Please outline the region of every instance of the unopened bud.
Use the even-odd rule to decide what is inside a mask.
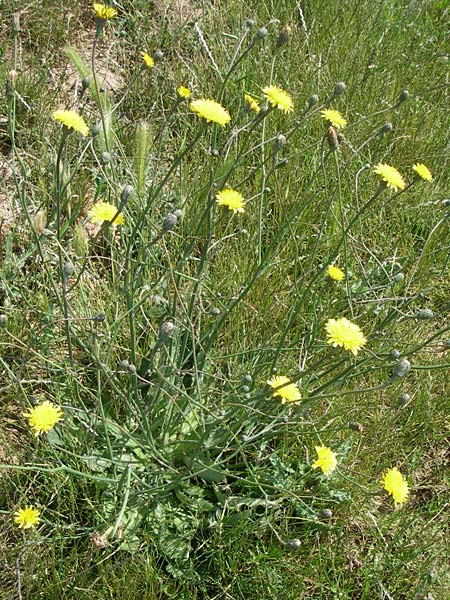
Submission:
[[[177,216],[173,213],[171,212],[166,215],[166,216],[163,222],[161,233],[162,234],[166,233],[166,232],[174,229],[177,224],[178,218],[177,220]]]
[[[411,399],[411,397],[410,395],[406,393],[402,393],[399,397],[397,405],[399,408],[408,404]]]
[[[381,133],[386,133],[390,132],[393,128],[393,127],[392,123],[388,122],[387,122],[383,124],[380,130]]]
[[[166,343],[171,337],[176,327],[174,323],[171,321],[166,321],[160,325],[158,335],[158,340],[162,343]]]
[[[177,209],[173,211],[173,214],[178,218],[176,219],[181,219],[183,215],[183,213],[182,209]]]
[[[319,98],[318,95],[314,94],[310,96],[308,103],[308,107],[311,108],[319,102]]]
[[[242,386],[241,387],[241,391],[245,393],[249,393],[250,391],[250,390],[249,386],[245,385],[244,385]]]
[[[258,29],[255,35],[255,39],[257,40],[265,38],[268,34],[268,30],[264,27],[262,27]]]
[[[445,341],[444,339],[444,345],[445,349],[450,349],[450,339],[446,339]]]
[[[101,125],[97,123],[97,124],[92,127],[91,131],[91,135],[94,137],[95,137],[100,134],[101,130]]]
[[[292,30],[290,26],[286,24],[281,30],[277,39],[277,40],[276,44],[278,48],[288,43],[292,32]]]
[[[243,381],[247,383],[252,383],[253,380],[251,375],[249,374],[245,374],[242,378]]]
[[[409,99],[409,94],[408,90],[403,90],[400,95],[399,98],[398,102],[401,103]]]
[[[328,144],[331,150],[336,151],[339,147],[339,142],[337,138],[336,131],[334,127],[330,125],[327,130],[327,134],[326,132]]]
[[[299,549],[301,546],[301,542],[298,538],[294,538],[289,540],[288,539],[287,546],[293,549]]]
[[[102,165],[105,166],[109,164],[111,160],[111,155],[110,153],[105,151],[106,152],[102,152],[100,159]]]
[[[421,320],[425,320],[430,319],[434,317],[434,312],[430,309],[426,308],[424,309],[420,309],[415,313],[414,317],[417,319]]]
[[[66,279],[72,275],[75,269],[74,265],[70,262],[66,262],[63,267],[63,274],[65,279]]]
[[[155,62],[160,62],[164,59],[164,55],[162,51],[158,50],[159,51],[155,51],[153,55],[153,58]]]
[[[220,315],[221,313],[220,309],[216,307],[212,307],[209,311],[209,314],[212,316],[216,316],[216,317]]]
[[[404,274],[401,272],[399,272],[394,275],[393,280],[394,283],[399,283],[403,281],[404,279]]]
[[[333,511],[330,509],[324,509],[320,511],[319,516],[322,519],[331,519],[333,516]]]
[[[340,81],[342,82],[337,82],[334,87],[334,96],[338,96],[343,94],[346,90],[346,86],[345,82],[344,82]]]
[[[275,139],[275,151],[277,152],[279,151],[285,146],[286,142],[286,137],[282,134],[278,134]]]
[[[400,357],[400,351],[396,349],[392,349],[390,353],[390,358],[394,360],[398,360]]]
[[[84,77],[82,80],[82,87],[83,93],[88,87],[89,89],[90,82],[90,78],[88,77]]]
[[[405,358],[401,358],[398,362],[394,369],[392,377],[392,379],[401,378],[405,376],[411,368],[411,364],[409,360]]]
[[[32,221],[33,227],[35,231],[38,235],[42,235],[45,231],[46,227],[47,216],[45,210],[40,210],[33,216]]]
[[[130,364],[128,360],[124,359],[119,364],[119,369],[124,370],[128,370]]]
[[[130,185],[124,185],[122,189],[120,201],[120,209],[122,209],[126,203],[134,193],[134,188]]]
[[[248,29],[252,29],[250,28],[254,27],[255,23],[253,19],[247,19],[245,24]]]
[[[106,316],[102,313],[98,313],[94,318],[95,321],[99,323],[104,322],[106,318]]]
[[[349,422],[348,424],[348,428],[351,430],[356,431],[360,434],[363,430],[364,429],[362,424],[358,422]]]
[[[7,327],[8,323],[8,317],[4,314],[0,314],[0,328],[4,329]]]

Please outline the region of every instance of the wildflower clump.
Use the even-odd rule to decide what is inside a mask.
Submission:
[[[124,216],[121,213],[117,214],[118,210],[114,205],[101,201],[93,205],[93,207],[88,211],[88,216],[92,222],[98,224],[102,224],[105,222],[110,222],[114,219],[113,225],[123,225],[125,222]]]
[[[217,193],[216,198],[217,204],[225,206],[230,210],[232,210],[234,214],[239,213],[243,213],[245,204],[243,196],[238,192],[230,188],[225,189]]]
[[[190,110],[197,114],[201,118],[207,121],[216,123],[224,127],[231,121],[231,117],[227,110],[219,103],[213,100],[201,98],[201,99],[191,101],[189,105]]]
[[[425,165],[421,163],[418,163],[413,165],[413,169],[421,179],[422,179],[429,182],[433,181],[433,177],[431,172],[426,165]]]
[[[409,495],[409,487],[407,482],[399,470],[395,467],[387,470],[382,479],[381,483],[386,491],[392,496],[396,505],[401,505],[405,503]]]
[[[332,109],[323,109],[320,113],[324,119],[328,122],[335,128],[339,130],[343,128],[348,124],[346,120],[339,111]]]
[[[279,396],[281,399],[281,403],[284,404],[287,402],[292,402],[296,403],[301,400],[301,396],[300,391],[295,383],[292,383],[288,377],[284,376],[277,376],[267,381],[267,384],[274,389],[272,396],[275,397]]]
[[[272,107],[277,108],[282,111],[286,113],[293,111],[293,101],[289,93],[279,87],[272,85],[263,88],[262,91],[265,97],[268,101]]]
[[[312,465],[312,469],[320,468],[326,476],[330,475],[334,470],[336,468],[337,462],[336,454],[328,447],[324,446],[315,446],[315,450],[318,456],[316,460]]]
[[[59,110],[52,113],[52,118],[62,123],[66,128],[71,129],[80,133],[85,138],[89,133],[89,128],[82,117],[74,111],[68,110]]]
[[[329,265],[327,270],[327,274],[329,278],[335,281],[339,282],[344,280],[345,278],[345,273],[338,267],[333,265]]]
[[[395,192],[399,190],[405,190],[406,184],[402,176],[397,169],[387,164],[383,163],[379,163],[379,164],[375,166],[373,170],[376,174],[380,175],[386,186]]]
[[[333,318],[328,320],[325,327],[327,334],[327,343],[335,347],[341,347],[352,352],[356,356],[358,352],[367,342],[365,337],[359,326],[353,323],[344,317],[336,319]]]
[[[27,412],[22,415],[28,419],[30,427],[34,430],[34,434],[37,436],[42,433],[53,429],[57,422],[63,419],[63,411],[58,407],[49,401],[44,401],[44,402],[32,408]]]
[[[14,513],[14,522],[22,529],[27,529],[34,528],[40,521],[39,516],[41,512],[30,505],[18,510]]]

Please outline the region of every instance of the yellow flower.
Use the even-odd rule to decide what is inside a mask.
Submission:
[[[83,118],[74,111],[68,110],[59,110],[52,113],[52,118],[62,123],[66,127],[74,130],[80,133],[85,137],[89,134],[89,129]]]
[[[346,120],[339,111],[331,109],[323,109],[320,113],[324,119],[326,119],[331,125],[337,129],[344,128],[347,124]]]
[[[184,99],[190,97],[192,92],[191,91],[189,88],[183,86],[179,86],[177,89],[177,93],[179,97]]]
[[[23,413],[23,416],[28,418],[29,425],[33,429],[36,436],[43,432],[46,432],[54,428],[57,422],[63,419],[63,411],[58,407],[49,401],[44,401],[44,402],[30,409],[28,413]]]
[[[429,182],[433,181],[432,173],[430,171],[427,166],[421,163],[418,163],[413,165],[413,170],[424,180]]]
[[[271,85],[261,89],[264,95],[271,105],[273,107],[275,107],[287,113],[293,111],[293,101],[289,93],[280,88],[276,86]]]
[[[327,342],[334,347],[342,346],[345,350],[349,350],[356,356],[358,352],[367,342],[367,341],[358,325],[350,322],[346,317],[335,319],[329,319],[326,324],[326,329],[328,338]]]
[[[93,8],[96,14],[97,18],[105,20],[114,18],[117,14],[117,10],[113,8],[100,3],[94,3]]]
[[[287,402],[291,402],[298,403],[301,399],[301,395],[299,390],[296,384],[290,382],[290,379],[285,376],[277,376],[272,379],[267,381],[267,384],[272,387],[275,391],[272,393],[273,397],[279,396],[283,405]]]
[[[250,95],[248,94],[244,94],[244,97],[247,103],[249,109],[256,113],[257,115],[260,111],[260,106],[258,102]]]
[[[332,473],[335,468],[337,464],[336,454],[328,447],[324,446],[315,446],[318,457],[312,465],[312,469],[321,468],[324,474],[328,476]]]
[[[406,186],[406,184],[402,176],[397,169],[384,163],[380,163],[374,167],[373,171],[377,174],[379,174],[388,187],[395,192],[399,190],[403,190]]]
[[[340,268],[333,265],[329,265],[331,266],[328,266],[327,273],[330,278],[331,279],[335,281],[342,281],[345,279],[345,275],[343,271]]]
[[[228,208],[234,212],[232,213],[243,213],[245,204],[243,196],[238,192],[232,189],[228,188],[218,192],[216,196],[216,200],[217,204],[226,206]]]
[[[153,68],[155,63],[153,57],[148,54],[147,52],[143,51],[141,51],[141,55],[143,60],[145,64],[148,68]]]
[[[393,497],[396,505],[401,505],[406,502],[409,494],[409,489],[408,484],[399,470],[395,467],[387,470],[381,481],[381,483],[386,491]]]
[[[15,523],[20,527],[18,528],[29,529],[35,527],[40,521],[39,514],[40,516],[40,511],[34,508],[30,505],[22,509],[17,510],[14,514],[14,519]]]
[[[88,216],[93,223],[101,224],[105,222],[110,222],[114,217],[117,213],[117,208],[113,205],[106,202],[100,201],[95,204],[88,212]],[[122,225],[126,222],[123,216],[120,212],[115,219],[113,225]]]
[[[210,99],[202,99],[191,101],[189,106],[192,111],[208,122],[214,122],[224,127],[231,121],[231,117],[227,110],[220,104]]]

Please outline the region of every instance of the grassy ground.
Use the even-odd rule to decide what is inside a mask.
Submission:
[[[294,2],[290,0],[249,2],[123,2],[97,42],[95,68],[99,92],[91,75],[86,91],[76,70],[90,72],[96,23],[87,3],[41,2],[40,7],[7,0],[1,6],[0,78],[7,93],[0,114],[0,359],[2,492],[0,510],[1,598],[54,599],[165,598],[232,599],[271,598],[341,600],[449,598],[448,524],[449,305],[448,150],[448,58],[445,46],[447,2]],[[189,85],[195,98],[214,98],[228,108],[234,120],[227,127],[204,126],[175,93],[179,85]],[[326,344],[325,321],[342,315],[359,324],[369,341],[357,356]],[[245,109],[244,92],[264,102],[261,88],[272,83],[290,91],[295,112],[272,111],[259,120]],[[34,437],[22,412],[47,399],[64,408],[64,421],[48,433]],[[62,142],[61,128],[50,116],[58,108],[77,110],[99,133],[85,140],[75,133]],[[95,231],[86,213],[98,199],[122,206],[127,224]],[[381,491],[381,474],[394,465],[407,477],[411,495],[402,507]],[[280,405],[264,383],[277,373],[297,382],[303,400],[299,406]],[[349,121],[338,149],[328,147],[327,127],[318,109],[338,109]],[[381,187],[372,167],[380,162],[398,167],[409,185],[399,195]],[[338,469],[328,478],[311,469],[317,444],[329,446],[338,454]],[[227,185],[239,190],[247,201],[244,214],[234,214],[214,202],[215,193]],[[30,503],[42,512],[37,529],[19,530],[13,512]],[[425,163],[435,176],[432,182],[414,180],[413,163]],[[143,69],[140,50],[163,53],[153,69]],[[337,263],[347,274],[343,282],[330,281],[325,268]],[[400,356],[413,364],[407,375],[391,379]],[[184,212],[172,230],[162,224],[176,208]],[[170,320],[177,328],[165,340],[159,327]],[[334,93],[336,82],[345,82],[345,94]],[[20,16],[15,32],[11,26],[13,13]]]

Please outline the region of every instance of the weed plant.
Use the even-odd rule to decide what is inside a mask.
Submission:
[[[440,397],[448,399],[448,201],[444,197],[442,140],[431,140],[431,120],[440,118],[432,75],[412,91],[403,86],[395,39],[415,23],[405,7],[382,1],[369,19],[367,7],[355,8],[346,26],[336,3],[320,9],[324,25],[319,32],[313,4],[267,3],[258,9],[258,18],[245,18],[238,7],[173,25],[166,14],[156,47],[138,33],[138,48],[129,41],[134,24],[145,21],[142,4],[98,6],[93,14],[81,13],[91,34],[88,57],[68,43],[62,53],[78,76],[78,86],[63,106],[53,90],[41,98],[39,123],[34,130],[30,96],[38,84],[19,73],[23,35],[19,11],[14,16],[6,81],[5,152],[9,174],[7,193],[16,216],[0,233],[1,266],[0,365],[5,410],[3,492],[8,590],[15,587],[20,598],[166,597],[231,598],[421,598],[446,575],[441,562],[445,451]],[[100,71],[110,39],[127,56],[126,83],[119,92],[109,89]],[[338,79],[333,82],[332,53],[343,38],[347,48]],[[321,566],[341,538],[346,547],[328,574]],[[426,473],[427,439],[440,448],[432,476]],[[421,8],[423,18],[433,21],[445,8]],[[179,53],[195,52],[195,63],[180,67]],[[365,50],[363,68],[359,49],[370,40],[379,44]],[[309,564],[292,589],[291,574]],[[41,582],[41,553],[47,562],[45,582]],[[431,539],[416,547],[418,535]],[[393,68],[384,71],[383,56]],[[427,40],[414,52],[425,52]]]

